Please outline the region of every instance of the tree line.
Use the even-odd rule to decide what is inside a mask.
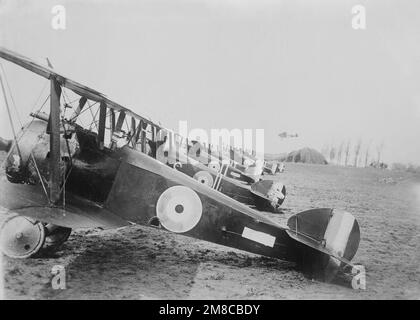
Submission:
[[[383,164],[382,159],[382,154],[384,147],[384,142],[372,146],[372,142],[364,143],[359,139],[353,142],[349,139],[347,139],[338,144],[325,144],[321,151],[325,158],[330,162],[338,165],[360,167],[367,167],[373,165],[379,165]]]

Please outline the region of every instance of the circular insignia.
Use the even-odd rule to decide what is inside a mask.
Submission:
[[[177,169],[178,170],[182,168],[182,163],[179,161],[177,161],[174,165],[174,169]]]
[[[205,171],[200,171],[196,173],[195,173],[193,177],[193,178],[201,183],[211,187],[213,186],[213,178],[211,174],[209,172]]]
[[[213,170],[218,171],[220,170],[220,166],[219,163],[214,161],[215,162],[210,162],[208,165],[209,168]]]
[[[202,203],[197,193],[188,187],[177,185],[169,188],[162,193],[159,198],[156,206],[157,216],[162,226],[168,230],[173,232],[180,233],[186,232],[194,228],[200,220],[202,215]]]

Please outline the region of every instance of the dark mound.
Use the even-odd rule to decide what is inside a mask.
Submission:
[[[291,152],[287,155],[286,160],[286,162],[297,162],[302,163],[321,164],[328,164],[328,163],[324,156],[318,151],[314,149],[308,148],[303,148],[296,151]]]

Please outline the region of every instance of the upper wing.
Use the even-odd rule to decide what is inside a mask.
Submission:
[[[53,77],[64,87],[65,87],[79,95],[93,101],[105,103],[109,108],[119,111],[122,111],[131,116],[160,129],[161,126],[139,115],[106,97],[104,94],[68,78],[46,66],[43,66],[24,56],[0,46],[0,57],[18,65],[47,79],[51,79]]]

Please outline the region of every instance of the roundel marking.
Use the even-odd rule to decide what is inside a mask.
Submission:
[[[213,178],[211,174],[209,172],[205,171],[200,171],[196,173],[195,173],[193,177],[193,178],[201,183],[211,187],[213,186]]]
[[[220,170],[220,166],[218,162],[210,162],[208,165],[209,168],[215,170],[215,171],[219,171]]]
[[[168,230],[173,232],[180,233],[186,232],[194,228],[200,220],[202,215],[202,203],[197,193],[192,189],[185,186],[177,185],[179,186],[174,186],[167,189],[160,195],[156,206],[157,216],[162,226]]]

